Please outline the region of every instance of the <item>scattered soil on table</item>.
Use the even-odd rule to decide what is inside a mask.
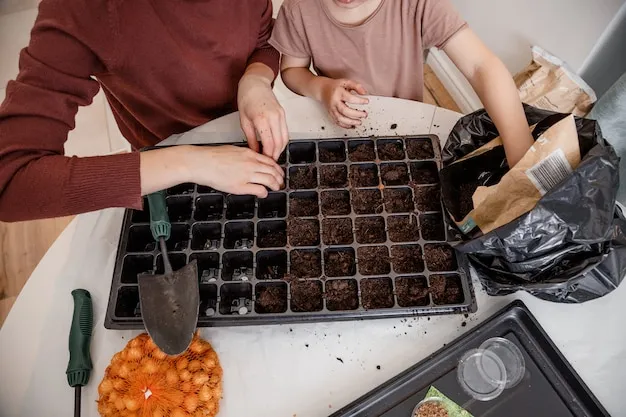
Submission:
[[[419,185],[426,184],[439,184],[439,177],[435,163],[429,162],[422,162],[420,163],[411,163],[410,165],[412,178],[414,183]]]
[[[322,275],[321,266],[321,255],[319,251],[297,250],[293,250],[290,254],[291,267],[290,272],[294,278],[316,278]]]
[[[303,217],[308,216],[317,216],[319,212],[317,197],[313,198],[305,197],[301,196],[291,195],[289,199],[289,212],[291,216]]]
[[[257,241],[257,245],[262,248],[277,247],[284,247],[287,242],[287,232],[284,230],[273,230],[268,233],[264,233],[259,235]]]
[[[349,151],[349,156],[350,160],[354,162],[373,161],[375,160],[375,151],[373,143],[366,143],[358,145]]]
[[[350,218],[333,218],[331,219],[323,219],[322,224],[322,238],[325,245],[348,245],[353,243],[352,222]]]
[[[459,189],[459,209],[458,216],[457,220],[461,220],[474,209],[472,197],[478,186],[477,182],[466,183],[460,184]]]
[[[449,415],[445,408],[441,404],[435,403],[429,403],[422,404],[413,417],[449,417]]]
[[[405,185],[409,183],[409,176],[407,167],[403,164],[389,164],[381,166],[381,176],[383,184],[387,186],[401,185]]]
[[[330,163],[343,162],[345,159],[345,155],[344,151],[345,151],[343,147],[339,149],[330,149],[323,147],[319,147],[319,156],[320,162],[325,163]]]
[[[398,299],[398,304],[402,307],[424,306],[429,304],[428,292],[429,294],[427,283],[425,277],[400,277],[396,279],[396,291]]]
[[[397,124],[396,123],[392,123],[394,124],[391,124],[390,128],[391,130],[395,130],[397,128]]]
[[[384,275],[390,273],[390,260],[388,248],[384,246],[374,246],[372,247],[359,247],[357,250],[358,264],[359,272],[363,275]]]
[[[313,165],[308,166],[300,166],[290,170],[289,185],[291,189],[312,189],[317,188],[317,168]]]
[[[320,186],[323,188],[339,188],[346,187],[348,182],[347,173],[347,167],[341,165],[329,166],[320,166]]]
[[[393,213],[410,212],[414,211],[414,204],[413,204],[411,191],[407,188],[400,188],[396,189],[385,189],[384,192],[385,208],[387,212]]]
[[[419,240],[419,229],[418,218],[416,215],[412,214],[407,216],[390,216],[387,220],[389,239],[393,242],[407,242]]]
[[[423,186],[411,185],[414,191],[416,208],[420,211],[424,212],[431,211],[441,211],[441,195],[439,186]]]
[[[287,311],[287,285],[273,285],[271,286],[257,287],[257,292],[256,296],[255,309],[256,313],[283,313]]]
[[[426,263],[430,271],[434,271],[438,272],[445,271],[453,271],[457,269],[457,265],[454,248],[446,244],[426,244],[425,247],[425,255],[424,255]]]
[[[322,310],[323,306],[323,289],[321,281],[293,281],[291,284],[291,310],[295,312],[313,312]]]
[[[461,281],[459,277],[455,275],[430,275],[430,290],[434,303],[441,305],[462,303],[464,299]]]
[[[424,240],[435,241],[441,241],[445,240],[445,235],[444,224],[442,218],[440,214],[434,215],[426,215],[420,217],[421,229],[421,233]]]
[[[346,215],[350,214],[351,210],[350,205],[350,199],[349,194],[345,191],[328,191],[322,192],[321,199],[322,213],[325,215]]]
[[[338,277],[351,276],[355,274],[355,258],[353,250],[325,250],[325,259],[324,272],[327,277]]]
[[[387,278],[375,278],[371,279],[365,279],[361,281],[361,296],[362,304],[365,309],[369,309],[390,308],[394,306],[393,288],[391,279]]]
[[[383,204],[380,191],[376,189],[377,190],[352,190],[352,206],[356,214],[380,214],[383,210]]]
[[[379,141],[378,149],[378,153],[379,159],[383,161],[396,160],[402,160],[405,156],[403,146],[401,142],[390,142],[382,144],[381,145]]]
[[[289,244],[292,246],[317,246],[320,242],[320,234],[319,223],[317,219],[311,219],[289,218],[287,225],[289,237]]]
[[[419,139],[406,139],[407,151],[409,159],[423,160],[424,159],[430,159],[434,158],[434,152],[432,144],[429,140]]]
[[[335,280],[327,281],[326,286],[326,303],[328,310],[334,311],[339,310],[353,310],[358,308],[358,290],[357,281],[350,279]]]
[[[377,166],[369,163],[364,165],[350,165],[350,182],[352,187],[376,187],[379,183]]]
[[[361,244],[382,243],[386,242],[385,223],[383,217],[357,217],[355,221],[356,237],[357,242]]]
[[[403,246],[393,246],[391,249],[391,257],[394,271],[401,274],[408,273],[418,273],[424,271],[424,262],[422,256],[422,251],[420,245],[405,245]]]

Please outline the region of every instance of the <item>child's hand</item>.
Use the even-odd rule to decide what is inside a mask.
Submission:
[[[329,79],[322,88],[321,95],[321,101],[334,122],[341,127],[348,129],[353,128],[362,124],[362,119],[367,117],[367,112],[349,107],[346,103],[357,104],[366,104],[370,101],[366,98],[357,96],[354,92],[364,96],[367,93],[363,86],[351,80],[343,79]]]

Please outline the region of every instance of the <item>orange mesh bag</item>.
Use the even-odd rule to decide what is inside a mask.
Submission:
[[[124,349],[114,355],[99,386],[98,410],[102,417],[215,417],[219,410],[219,402],[222,396],[222,371],[217,354],[208,342],[195,335],[187,351],[178,356],[168,356],[159,349],[147,334],[142,334],[128,342]]]

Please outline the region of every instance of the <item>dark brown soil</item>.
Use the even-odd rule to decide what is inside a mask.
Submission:
[[[387,220],[389,239],[393,242],[407,242],[419,240],[419,230],[418,217],[412,214],[408,216],[390,216]]]
[[[375,152],[373,143],[365,143],[357,146],[353,149],[349,151],[349,156],[350,160],[354,162],[373,161],[375,160]]]
[[[319,158],[320,162],[325,163],[332,163],[343,162],[345,159],[345,148],[334,150],[322,147],[319,147]]]
[[[325,259],[324,272],[327,277],[338,277],[351,276],[355,274],[355,259],[354,252],[351,248],[350,250],[325,250]]]
[[[391,255],[394,271],[399,274],[410,273],[416,273],[423,272],[424,268],[424,264],[421,247],[418,245],[404,245],[402,246],[393,246],[391,250]]]
[[[346,166],[342,165],[332,165],[330,166],[321,166],[320,171],[320,186],[323,188],[339,188],[346,187],[348,182],[347,171]]]
[[[406,139],[407,152],[409,159],[423,160],[424,159],[430,159],[434,158],[434,152],[432,144],[429,140],[425,139]]]
[[[409,177],[408,170],[405,164],[386,164],[381,166],[381,175],[382,181],[385,186],[404,185],[409,184]]]
[[[352,187],[374,187],[379,184],[378,175],[378,170],[375,164],[360,164],[358,165],[350,165],[350,182]]]
[[[348,245],[353,243],[352,222],[350,218],[329,218],[322,220],[322,239],[325,245]]]
[[[328,309],[332,311],[341,310],[353,310],[358,308],[358,288],[356,280],[346,279],[341,279],[339,280],[335,280],[327,281],[326,286],[326,305]]]
[[[433,241],[445,241],[445,235],[444,224],[442,219],[441,214],[434,214],[432,215],[424,215],[420,217],[421,235],[424,240]]]
[[[321,266],[321,255],[319,250],[312,251],[308,250],[293,250],[290,254],[290,259],[291,265],[290,274],[295,278],[316,278],[322,275]]]
[[[430,290],[434,303],[439,305],[446,304],[455,304],[462,303],[464,300],[462,285],[460,279],[457,275],[430,275]]]
[[[427,267],[431,271],[439,272],[446,271],[453,271],[457,269],[457,265],[454,248],[446,244],[426,244],[425,247],[425,255],[424,255]]]
[[[381,144],[379,141],[378,148],[378,153],[379,159],[383,161],[396,160],[402,160],[405,156],[402,144],[401,142],[390,142]]]
[[[257,245],[262,248],[279,247],[284,247],[287,242],[287,232],[284,230],[273,230],[268,233],[259,234],[257,241]]]
[[[398,304],[402,307],[424,306],[429,304],[428,292],[429,294],[427,283],[425,277],[400,277],[396,279],[396,291],[398,299]]]
[[[474,209],[472,197],[478,185],[474,182],[469,183],[464,183],[459,186],[459,212],[460,214],[457,220],[461,220]]]
[[[385,223],[383,217],[357,217],[355,221],[356,237],[357,242],[361,244],[382,243],[386,242]]]
[[[420,211],[424,212],[433,211],[441,211],[441,195],[439,186],[420,186],[414,185],[413,188],[414,191],[416,208]]]
[[[293,281],[291,284],[291,310],[295,312],[313,312],[322,310],[323,306],[323,287],[321,281]]]
[[[374,246],[372,247],[359,247],[357,250],[358,264],[359,272],[363,275],[384,275],[390,273],[390,266],[389,262],[390,260],[388,248],[384,246]]]
[[[287,285],[278,285],[264,286],[258,285],[257,289],[255,307],[255,311],[260,314],[275,313],[283,313],[287,311]]]
[[[354,190],[351,192],[352,196],[352,205],[356,214],[380,214],[383,210],[383,204],[380,191],[376,189],[377,190]]]
[[[311,219],[289,218],[287,225],[289,237],[289,244],[292,246],[315,246],[320,244],[320,236],[319,221],[316,219]]]
[[[414,212],[414,205],[412,199],[413,198],[410,189],[406,188],[399,188],[395,189],[384,189],[385,208],[388,213],[393,213]]]
[[[346,215],[350,214],[351,210],[350,205],[350,199],[348,191],[326,191],[322,193],[321,198],[322,214],[327,215]]]
[[[411,163],[410,165],[411,175],[414,183],[419,184],[435,184],[439,183],[439,177],[436,165],[431,162],[420,162],[418,163]]]
[[[289,212],[291,216],[303,217],[308,216],[317,216],[319,212],[318,204],[317,200],[317,196],[311,196],[311,198],[303,196],[291,194],[289,200]]]
[[[289,187],[292,189],[312,189],[317,188],[317,169],[313,164],[308,166],[301,166],[290,169]]]
[[[371,279],[365,279],[361,281],[361,296],[362,304],[365,309],[369,309],[390,308],[394,306],[393,288],[391,279],[387,278],[375,278]]]

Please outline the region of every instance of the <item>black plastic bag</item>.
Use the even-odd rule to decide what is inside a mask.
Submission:
[[[501,296],[521,289],[543,299],[560,302],[578,303],[601,297],[617,287],[626,275],[626,220],[615,202],[619,179],[619,160],[614,150],[602,136],[597,122],[575,117],[582,159],[580,164],[569,177],[543,196],[532,210],[504,226],[457,246],[457,250],[466,254],[488,294]],[[483,109],[460,119],[452,131],[442,153],[444,167],[448,165],[479,148],[499,135],[491,119]],[[566,115],[524,106],[529,125],[537,125],[533,133],[535,139]],[[501,151],[499,159],[491,162],[483,172],[474,172],[472,179],[479,185],[490,185],[498,182],[509,169]],[[442,193],[452,193],[457,186],[454,178],[442,179]],[[467,182],[467,177],[457,180]]]

